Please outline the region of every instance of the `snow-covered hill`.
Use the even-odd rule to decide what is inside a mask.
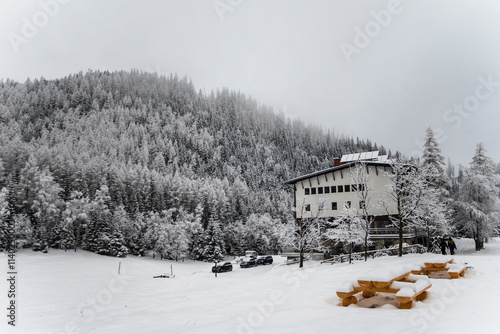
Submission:
[[[366,299],[346,308],[339,306],[340,301],[335,292],[338,286],[370,270],[420,263],[427,257],[436,255],[406,255],[402,258],[388,257],[351,264],[331,265],[308,261],[302,271],[295,266],[285,266],[281,257],[276,256],[274,265],[243,269],[235,264],[233,272],[219,274],[217,278],[210,271],[212,264],[190,261],[182,263],[148,258],[129,257],[122,259],[101,256],[82,251],[76,253],[51,250],[48,255],[27,250],[17,253],[18,285],[16,329],[6,324],[7,282],[4,278],[0,283],[3,311],[0,333],[211,333],[404,333],[497,333],[500,324],[498,302],[500,298],[500,290],[496,288],[500,279],[500,240],[491,241],[482,252],[474,252],[473,240],[456,240],[459,248],[454,258],[475,267],[459,280],[433,279],[428,299],[414,305],[410,311],[397,309],[397,302],[388,296]],[[164,279],[152,277],[170,272],[171,264],[176,278]],[[7,268],[7,257],[2,253],[0,260]],[[121,275],[117,274],[121,260]]]

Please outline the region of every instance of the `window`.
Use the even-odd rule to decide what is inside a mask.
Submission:
[[[316,194],[316,188],[311,188],[311,194],[314,195]]]
[[[318,187],[318,194],[323,194],[323,187]]]
[[[305,209],[305,211],[309,212],[310,210],[311,212],[311,208],[310,204],[306,204]]]
[[[351,201],[346,201],[345,204],[345,208],[351,208]]]
[[[304,191],[305,191],[305,195],[309,195],[310,193],[310,189],[309,188],[305,188]]]
[[[359,202],[359,208],[361,209],[365,209],[365,200],[364,202],[363,200]]]
[[[351,188],[353,192],[356,192],[357,190],[357,186],[358,185],[355,184],[351,185]]]
[[[350,185],[345,185],[344,188],[345,192],[350,192]]]
[[[363,184],[359,184],[359,191],[365,191],[365,185]]]
[[[331,186],[331,193],[336,193],[337,189],[337,187],[335,186]]]
[[[337,210],[337,202],[332,202],[332,210]]]
[[[338,188],[338,192],[341,193],[342,193],[344,189],[342,185],[339,185]]]
[[[324,192],[325,194],[330,193],[330,187],[324,187]]]

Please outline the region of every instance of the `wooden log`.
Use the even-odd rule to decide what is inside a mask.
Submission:
[[[337,296],[342,299],[350,298],[352,296],[358,292],[360,291],[354,291],[352,292],[347,293],[341,292],[337,292]]]
[[[377,288],[385,288],[389,286],[392,282],[393,281],[389,282],[385,282],[376,281],[372,282],[374,287]]]
[[[370,287],[372,285],[372,281],[358,280],[358,284],[362,287],[364,288],[365,287]]]

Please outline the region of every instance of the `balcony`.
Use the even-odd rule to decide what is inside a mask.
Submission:
[[[394,238],[395,239],[399,238],[399,232],[397,228],[395,227],[387,227],[383,228],[370,228],[369,233],[369,238],[372,239],[390,239]],[[416,235],[414,230],[412,229],[403,229],[403,238],[405,239],[410,238],[414,238]]]

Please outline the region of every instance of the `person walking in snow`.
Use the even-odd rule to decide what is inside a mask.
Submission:
[[[455,255],[455,249],[457,248],[455,242],[454,243],[453,239],[449,238],[448,241],[448,246],[450,249],[450,253],[451,255]]]
[[[447,254],[446,250],[447,246],[447,243],[445,239],[443,238],[441,238],[441,243],[440,243],[442,255],[446,255]]]

